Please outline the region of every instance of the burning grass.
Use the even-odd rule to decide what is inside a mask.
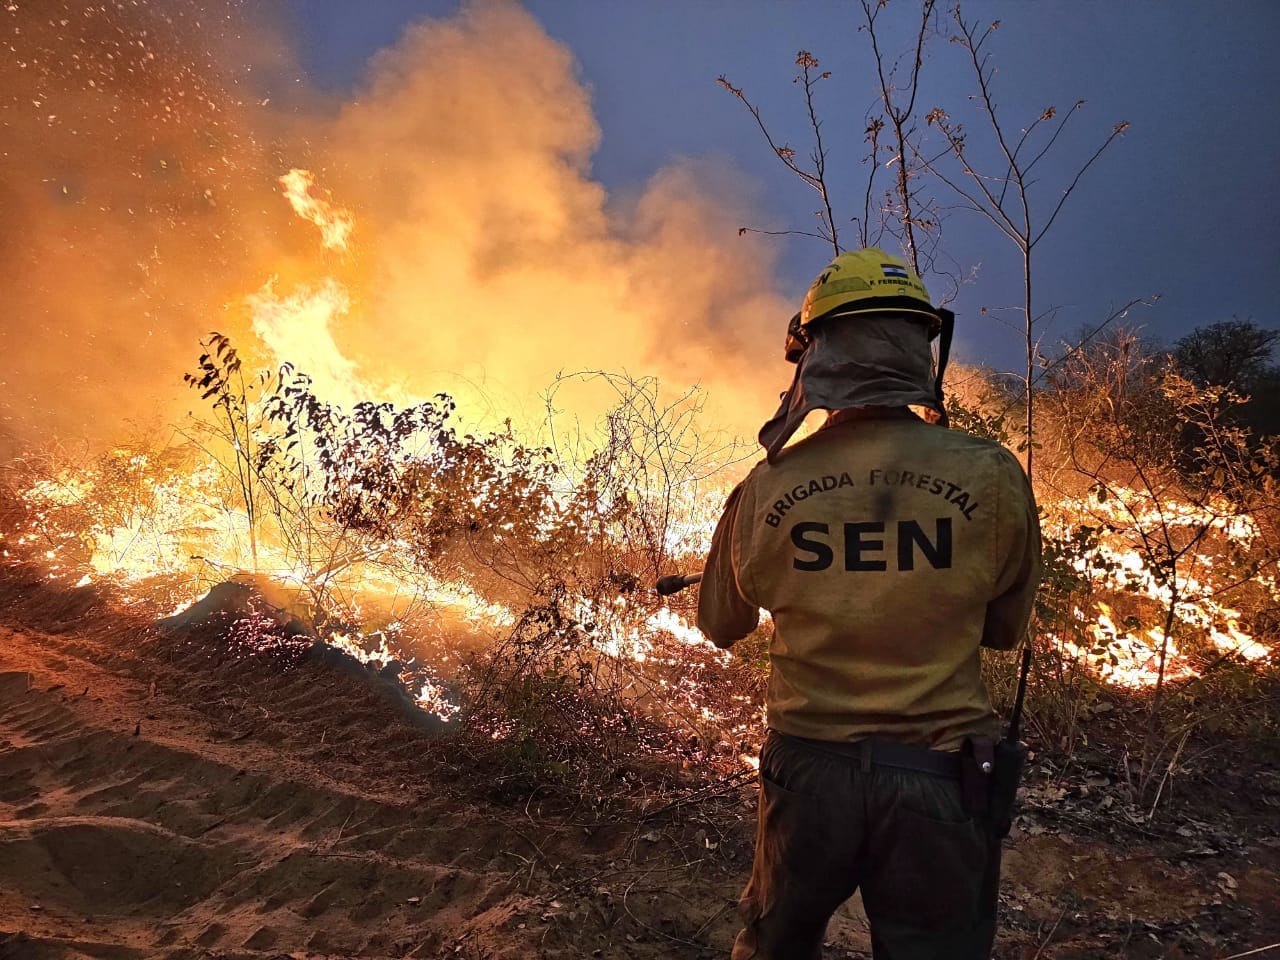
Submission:
[[[317,398],[307,377],[284,366],[277,374],[242,377],[241,359],[228,340],[214,337],[189,380],[212,406],[215,417],[183,429],[167,445],[140,441],[80,459],[52,454],[14,461],[7,472],[5,550],[10,559],[35,560],[61,584],[109,584],[121,603],[143,602],[158,615],[177,613],[228,579],[254,583],[281,612],[333,647],[379,668],[391,665],[422,708],[493,742],[547,776],[614,766],[646,751],[679,761],[735,765],[752,750],[759,725],[758,673],[707,643],[691,625],[691,597],[662,602],[649,587],[661,571],[697,566],[723,496],[719,471],[737,448],[707,445],[691,429],[699,408],[696,393],[660,403],[656,383],[594,373],[585,378],[608,386],[618,400],[594,433],[577,432],[571,447],[523,445],[508,425],[492,433],[461,434],[452,426],[453,404],[446,396],[405,408],[362,402],[349,411]],[[245,655],[277,655],[287,645],[265,624],[248,619],[234,631]]]

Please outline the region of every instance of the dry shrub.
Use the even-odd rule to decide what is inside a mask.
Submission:
[[[659,573],[699,563],[723,487],[713,479],[738,446],[710,438],[698,429],[701,398],[695,390],[663,401],[656,381],[598,372],[561,377],[546,396],[554,444],[556,495],[541,504],[537,534],[498,554],[479,544],[470,554],[477,577],[496,573],[522,589],[523,608],[509,635],[467,663],[468,724],[509,743],[514,758],[543,769],[543,774],[586,780],[604,778],[639,751],[689,763],[732,759],[751,747],[742,741],[758,712],[751,698],[740,696],[743,667],[705,641],[650,588]],[[599,423],[585,429],[555,423],[556,393],[578,383],[607,388],[614,401]],[[688,613],[688,600],[670,602]]]
[[[88,461],[55,456],[9,471],[14,531],[52,550],[51,564],[79,576],[93,564],[114,569],[135,594],[155,591],[165,577],[188,587],[188,600],[234,575],[274,580],[284,608],[343,650],[376,664],[399,661],[405,682],[429,710],[460,710],[471,741],[500,752],[518,780],[603,780],[625,760],[647,752],[690,762],[733,758],[752,749],[747,730],[759,724],[754,672],[707,644],[650,587],[660,572],[698,566],[725,487],[718,474],[739,448],[700,429],[701,395],[696,391],[664,398],[656,381],[598,372],[562,376],[548,392],[549,443],[524,443],[508,425],[486,434],[465,434],[453,427],[454,403],[446,395],[405,408],[366,402],[345,410],[318,397],[309,378],[291,367],[250,375],[229,339],[214,334],[188,382],[201,391],[214,416],[182,428],[187,443],[142,454],[124,445]],[[605,390],[612,402],[596,424],[569,423],[556,411],[559,393],[580,387]],[[458,603],[490,621],[462,639],[440,609]],[[672,603],[688,617],[687,596]],[[117,556],[116,544],[141,548]],[[447,630],[437,645],[424,637]]]
[[[1126,748],[1135,756],[1135,795],[1149,802],[1189,731],[1274,737],[1276,730],[1276,526],[1279,515],[1276,439],[1252,435],[1239,414],[1244,399],[1224,387],[1193,383],[1181,375],[1168,355],[1152,350],[1130,331],[1116,329],[1066,353],[1050,366],[1037,400],[1035,481],[1044,530],[1045,574],[1033,624],[1036,654],[1029,708],[1030,729],[1039,741],[1070,751],[1085,738],[1082,721],[1122,700],[1139,719],[1122,730]],[[952,421],[995,439],[1004,439],[995,387]],[[987,673],[999,700],[1009,702],[1017,668],[1005,658],[991,658]]]

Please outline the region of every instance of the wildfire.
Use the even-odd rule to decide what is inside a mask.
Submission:
[[[295,433],[298,476],[249,506],[243,486],[258,440],[236,434],[226,455],[194,459],[197,449],[210,453],[217,437],[196,434],[184,460],[121,449],[93,467],[79,466],[37,479],[21,494],[33,521],[20,543],[45,541],[53,575],[78,577],[79,585],[105,579],[155,597],[161,583],[169,605],[184,608],[218,581],[250,568],[297,593],[300,605],[338,611],[348,627],[326,630],[325,641],[365,663],[414,662],[415,697],[422,707],[447,720],[460,712],[440,665],[416,659],[413,634],[432,622],[444,634],[469,628],[492,643],[520,628],[520,591],[493,592],[493,577],[473,577],[466,567],[440,578],[397,558],[413,556],[413,543],[392,538],[375,544],[358,541],[328,517],[309,517],[295,530],[279,519],[320,484],[312,437]],[[1194,675],[1182,637],[1193,631],[1220,650],[1256,660],[1269,651],[1240,627],[1241,611],[1225,606],[1211,588],[1216,573],[1209,555],[1188,559],[1176,593],[1121,536],[1103,535],[1094,563],[1079,562],[1076,571],[1108,596],[1124,595],[1172,609],[1174,630],[1135,623],[1101,598],[1076,607],[1077,631],[1046,636],[1108,683],[1137,688]],[[641,695],[653,690],[687,710],[688,719],[721,728],[724,750],[754,769],[759,761],[748,745],[762,718],[753,699],[729,693],[713,708],[704,693],[701,672],[732,665],[733,655],[715,648],[680,612],[620,587],[617,595],[570,596],[564,608],[597,654],[630,666],[633,687],[639,670],[656,671]],[[272,279],[246,299],[254,332],[276,361],[306,372],[323,402],[347,409],[378,397],[334,339],[333,326],[352,306],[348,288],[330,276],[281,293]],[[638,472],[624,489],[588,502],[589,521],[601,524],[620,509],[655,509],[662,555],[694,566],[706,553],[723,494],[696,484],[649,490]],[[1186,504],[1152,504],[1130,490],[1120,503],[1059,505],[1064,529],[1102,510],[1115,511],[1113,521],[1149,519],[1192,528],[1207,523],[1224,537],[1246,545],[1260,534],[1255,525],[1224,510],[1208,519]],[[278,179],[295,214],[319,227],[324,249],[345,250],[355,222],[350,212],[317,195],[313,173],[296,167]],[[533,541],[558,537],[557,515],[572,500],[594,461],[585,456],[570,469],[540,515],[508,518],[498,525],[498,537],[515,537],[520,523]],[[465,489],[466,503],[477,510],[504,493],[503,477],[481,475]],[[607,532],[588,536],[590,548],[605,550]],[[245,394],[246,423],[262,413]],[[440,450],[413,454],[438,460]]]
[[[1160,676],[1162,653],[1165,680],[1183,680],[1195,674],[1178,637],[1203,636],[1220,654],[1258,661],[1270,655],[1269,648],[1240,627],[1241,611],[1222,602],[1215,542],[1247,550],[1262,533],[1252,518],[1236,514],[1228,503],[1199,505],[1173,500],[1156,503],[1149,493],[1116,486],[1115,495],[1102,502],[1065,500],[1055,504],[1054,527],[1067,530],[1084,522],[1097,527],[1100,536],[1093,557],[1076,560],[1075,571],[1109,594],[1131,598],[1170,615],[1169,634],[1166,638],[1162,614],[1160,626],[1120,623],[1112,605],[1102,600],[1093,601],[1091,614],[1077,607],[1074,614],[1080,623],[1080,637],[1072,638],[1053,633],[1046,637],[1107,682],[1134,689],[1153,686]],[[1175,582],[1167,571],[1160,569],[1121,531],[1162,528],[1184,536],[1201,535],[1202,548],[1180,558]],[[1273,602],[1280,603],[1276,582],[1261,576],[1255,580]]]
[[[60,538],[47,553],[53,575],[76,574],[80,585],[107,580],[142,595],[164,593],[170,614],[186,608],[217,582],[251,569],[285,588],[302,620],[320,604],[353,625],[377,621],[378,626],[326,630],[324,641],[364,663],[410,662],[419,705],[446,720],[460,709],[431,665],[416,659],[413,632],[431,629],[454,634],[462,624],[494,640],[512,630],[520,618],[507,600],[485,595],[462,574],[443,580],[395,559],[412,553],[412,544],[392,540],[375,545],[358,545],[311,519],[300,530],[264,523],[262,515],[288,511],[280,497],[304,498],[317,492],[314,439],[298,433],[301,484],[259,497],[255,512],[245,498],[244,477],[264,439],[237,432],[223,455],[217,454],[221,427],[214,421],[192,436],[193,446],[178,459],[121,448],[94,465],[81,464],[32,483],[22,495],[32,517],[31,543],[45,530],[61,530]],[[333,339],[333,324],[350,310],[350,293],[337,279],[326,277],[285,292],[272,279],[246,299],[254,332],[278,364],[288,362],[308,375],[323,401],[348,409],[376,395]],[[731,655],[716,649],[676,610],[619,596],[570,597],[568,611],[584,629],[593,650],[610,659],[636,665],[659,664],[686,675],[676,684],[663,679],[655,685],[681,701],[698,721],[715,724],[720,716],[704,702],[682,656],[668,647],[699,649],[711,663],[729,664]],[[663,491],[663,548],[668,556],[697,558],[706,550],[721,496],[697,496],[694,486]],[[315,178],[308,170],[292,169],[279,180],[295,213],[320,227],[325,248],[344,249],[354,224],[350,213],[315,195]],[[555,537],[554,511],[566,509],[587,471],[586,461],[572,463],[545,516],[529,517],[534,537]],[[632,482],[625,495],[610,495],[593,508],[601,517],[644,502],[652,493]],[[481,479],[470,487],[468,502],[476,509],[503,492],[498,479]],[[263,411],[247,392],[240,401],[245,424],[256,421]],[[515,520],[500,524],[503,536],[514,533]],[[440,628],[430,626],[441,614],[448,618]],[[439,451],[420,451],[418,455],[437,458]]]
[[[183,47],[141,33],[93,63],[79,34],[33,13],[21,36],[45,34],[36,110],[66,72],[62,101],[79,115],[55,126],[87,146],[58,141],[32,154],[48,183],[18,206],[29,209],[30,296],[16,316],[67,317],[59,347],[29,366],[43,385],[71,383],[68,373],[118,367],[127,384],[142,357],[164,364],[139,329],[207,329],[210,307],[229,303],[214,365],[232,338],[243,353],[226,371],[231,393],[205,392],[199,414],[167,438],[26,466],[5,551],[41,559],[62,585],[112,584],[166,612],[184,609],[220,582],[250,573],[278,586],[317,635],[364,662],[417,661],[409,687],[425,708],[445,717],[456,711],[465,653],[520,646],[522,626],[553,644],[546,661],[583,656],[565,690],[617,665],[628,693],[716,731],[748,763],[762,719],[757,696],[742,693],[743,660],[706,642],[682,599],[667,605],[643,588],[643,576],[698,568],[743,451],[701,432],[701,403],[640,391],[628,400],[603,370],[642,361],[677,385],[691,368],[719,389],[716,426],[743,433],[754,417],[737,388],[759,390],[760,358],[746,335],[729,345],[715,331],[756,329],[789,311],[773,291],[770,253],[734,232],[738,217],[708,199],[697,171],[665,170],[633,204],[616,205],[588,173],[599,130],[568,56],[514,5],[480,5],[457,22],[421,29],[378,60],[359,103],[345,104],[311,140],[320,163],[354,171],[349,193],[334,196],[310,169],[259,166],[300,141],[261,138],[197,72],[172,70]],[[1249,549],[1263,534],[1249,518],[1120,490],[1108,503],[1059,503],[1058,533],[1089,523],[1100,529],[1096,551],[1076,566],[1075,621],[1045,625],[1046,638],[1102,680],[1134,689],[1191,676],[1217,652],[1250,660],[1269,656],[1270,638],[1254,638],[1222,542]],[[1183,557],[1173,581],[1116,529],[1159,523],[1189,536],[1207,524],[1218,542]],[[262,186],[301,220],[295,237],[312,245],[311,275],[298,276],[303,259],[268,235],[282,204],[260,220]],[[441,388],[459,402],[450,438],[395,415]],[[283,364],[306,376],[307,416],[273,420],[264,393],[303,392],[301,376],[284,385]],[[114,155],[95,134],[98,101],[112,104]],[[596,374],[564,374],[531,413],[524,405],[559,365]],[[78,341],[95,346],[76,361],[45,362]],[[459,437],[513,418],[504,438]],[[359,210],[361,263],[348,262]],[[371,435],[412,438],[412,445],[364,443]],[[633,432],[656,415],[671,416],[663,429]],[[569,382],[590,399],[553,396]],[[70,261],[100,268],[71,278]],[[583,335],[606,316],[608,336]],[[1275,580],[1253,579],[1280,602]],[[511,139],[511,113],[520,115],[522,136]],[[668,349],[677,331],[691,351]],[[337,437],[320,457],[316,440]],[[113,241],[139,236],[139,250]]]

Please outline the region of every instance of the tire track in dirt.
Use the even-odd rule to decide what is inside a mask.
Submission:
[[[523,795],[517,806],[483,800],[501,770],[470,765],[469,752],[409,724],[374,679],[322,660],[280,658],[235,648],[220,636],[181,642],[159,637],[142,616],[75,598],[84,610],[52,633],[41,627],[60,620],[67,600],[37,580],[0,580],[0,960],[248,960],[428,957],[485,958],[708,958],[721,955],[736,926],[730,906],[740,885],[740,866],[707,854],[702,839],[710,829],[678,814],[653,843],[653,828],[630,817],[598,819],[587,801],[576,816]],[[87,855],[109,864],[108,882],[120,888],[96,896],[104,874],[79,865]],[[734,842],[741,858],[751,833],[742,829]]]
[[[543,800],[502,785],[503,768],[454,743],[432,739],[406,718],[378,678],[324,658],[303,659],[238,645],[223,632],[181,639],[158,637],[142,610],[114,606],[88,589],[65,589],[17,567],[0,574],[0,676],[0,754],[0,860],[25,862],[0,876],[0,960],[254,960],[419,957],[649,960],[722,957],[737,928],[733,910],[751,842],[749,799],[737,794],[720,797],[718,814],[679,807],[651,822],[629,807],[602,816],[589,797]],[[108,881],[125,888],[94,897],[103,874],[77,870],[85,854],[111,864]],[[63,820],[77,820],[74,833],[59,833]],[[663,808],[672,794],[659,791],[653,802]],[[489,804],[489,791],[507,800]]]
[[[480,934],[538,906],[511,881],[517,862],[501,855],[503,830],[473,813],[397,805],[350,790],[253,771],[210,758],[193,742],[186,750],[97,725],[78,713],[76,698],[34,686],[27,671],[0,673],[0,917],[22,917],[20,938],[0,936],[0,957],[96,958],[205,955],[270,956],[296,949],[346,956],[429,956],[473,930]],[[503,932],[510,948],[485,956],[524,956],[511,930]]]

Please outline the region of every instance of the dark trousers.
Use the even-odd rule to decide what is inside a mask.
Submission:
[[[835,910],[860,887],[868,918],[875,960],[989,960],[994,939],[999,876],[1000,842],[985,818],[974,818],[963,808],[957,779],[885,766],[865,766],[849,756],[770,731],[761,757],[759,806],[753,874],[738,906],[745,924],[734,945],[732,960],[820,960],[827,925]]]

